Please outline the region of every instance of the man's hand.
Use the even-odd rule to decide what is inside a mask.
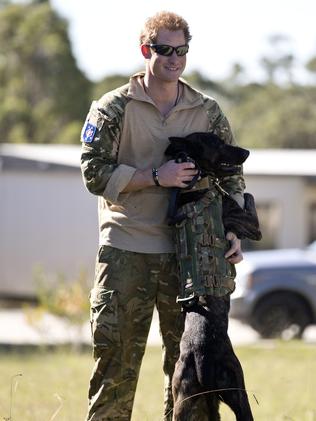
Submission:
[[[173,160],[168,161],[160,167],[159,166],[158,172],[159,182],[161,186],[166,187],[177,187],[184,188],[188,186],[186,182],[190,182],[192,179],[198,172],[195,168],[195,163],[190,162],[177,163]]]
[[[170,160],[158,168],[158,179],[160,186],[165,187],[177,187],[184,188],[188,186],[185,182],[191,182],[192,178],[199,172],[195,168],[194,163],[190,162],[181,163],[177,163],[173,160]],[[152,168],[148,168],[144,170],[137,169],[134,174],[127,186],[124,188],[123,193],[138,191],[151,186],[155,185],[152,174]]]
[[[226,239],[230,241],[231,245],[231,248],[226,252],[225,257],[230,263],[235,264],[240,263],[243,259],[243,257],[241,247],[241,240],[237,238],[237,237],[234,233],[230,232],[228,232],[226,236]]]

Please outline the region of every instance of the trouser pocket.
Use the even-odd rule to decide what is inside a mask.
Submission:
[[[113,290],[109,290],[102,286],[96,286],[91,290],[90,297],[91,312],[90,316],[92,337],[94,352],[95,357],[99,357],[103,352],[109,349],[115,349],[119,347],[120,342],[120,338],[118,322],[118,300],[117,291]]]

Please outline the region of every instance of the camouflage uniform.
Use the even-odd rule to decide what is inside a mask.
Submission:
[[[89,393],[89,409],[88,420],[99,421],[117,420],[122,421],[130,420],[135,392],[141,361],[144,353],[154,306],[157,306],[163,345],[163,367],[165,374],[165,420],[172,420],[172,414],[171,379],[179,353],[178,346],[183,329],[183,316],[176,301],[176,296],[178,292],[176,266],[174,254],[144,254],[125,251],[101,245],[96,265],[95,284],[91,292],[91,318],[95,365],[91,379]]]
[[[91,292],[91,318],[95,363],[90,383],[88,421],[115,420],[126,421],[130,419],[139,370],[146,343],[154,306],[157,306],[163,343],[165,384],[165,421],[172,419],[171,379],[179,352],[178,346],[183,328],[182,314],[176,300],[178,293],[177,266],[174,253],[148,253],[129,251],[101,244],[96,264],[95,285]],[[84,182],[90,192],[99,196],[99,219],[101,227],[106,217],[103,212],[104,192],[113,172],[119,167],[118,157],[125,109],[130,100],[128,93],[129,84],[107,94],[98,101],[94,101],[88,115],[82,135],[84,140],[82,147],[81,165]],[[221,137],[226,143],[235,143],[227,120],[214,100],[190,88],[199,99],[201,112],[206,113],[208,125],[205,129],[212,131]],[[233,196],[241,197],[244,186],[243,176],[228,177],[221,185]],[[89,138],[91,130],[94,138],[92,143]],[[92,127],[87,126],[91,121]]]

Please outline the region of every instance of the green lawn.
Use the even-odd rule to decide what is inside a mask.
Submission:
[[[12,376],[21,373],[23,377],[15,377],[13,383],[14,388],[11,421],[79,421],[84,419],[86,408],[86,397],[88,381],[92,364],[92,359],[90,353],[77,354],[70,351],[61,350],[53,352],[43,351],[19,353],[0,353],[0,420],[9,419],[10,409],[10,386]],[[316,347],[293,341],[285,343],[277,342],[269,342],[255,346],[235,348],[243,366],[255,421],[316,421]],[[149,347],[145,355],[134,408],[133,421],[162,421],[162,389],[163,379],[161,371],[161,353],[159,347]],[[231,421],[236,420],[231,412],[223,405],[221,411],[223,421]],[[258,405],[253,395],[258,399]]]

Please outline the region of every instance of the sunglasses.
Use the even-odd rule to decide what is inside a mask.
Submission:
[[[177,56],[182,56],[186,55],[189,49],[189,45],[183,45],[175,47],[169,46],[170,45],[156,44],[149,44],[150,48],[158,54],[164,56],[171,56],[175,50]]]

